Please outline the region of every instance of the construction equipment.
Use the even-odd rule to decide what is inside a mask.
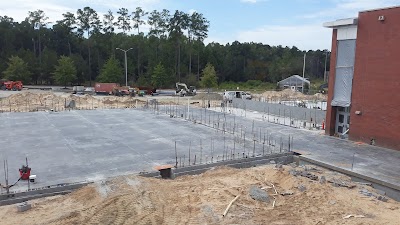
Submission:
[[[5,90],[5,87],[4,82],[5,84],[6,80],[0,80],[0,90]]]
[[[140,86],[136,88],[139,90],[138,94],[139,92],[139,96],[144,95],[154,95],[156,92],[157,91],[156,88],[150,87]]]
[[[197,91],[195,86],[190,86],[189,89],[185,83],[178,83],[180,82],[176,83],[176,94],[182,97],[185,96],[195,96]]]
[[[73,94],[84,94],[85,88],[84,86],[73,86]]]
[[[28,165],[28,160],[26,156],[26,165],[21,165],[23,166],[19,169],[20,177],[23,180],[28,180],[30,176],[31,170],[31,169]]]
[[[95,93],[98,94],[110,95],[113,94],[113,90],[115,87],[119,87],[120,85],[116,83],[96,83],[95,86]]]
[[[135,95],[135,89],[131,88],[128,86],[124,86],[122,87],[114,87],[112,91],[112,94],[115,96],[130,96],[134,97]]]
[[[1,81],[0,83],[0,87],[3,91],[4,90],[21,91],[23,87],[23,85],[21,81]]]

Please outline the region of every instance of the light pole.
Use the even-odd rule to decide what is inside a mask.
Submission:
[[[116,48],[116,50],[120,50],[124,52],[125,56],[125,69],[126,81],[125,86],[128,86],[127,69],[127,52],[133,49],[134,48],[130,48],[126,50],[124,50],[120,48]]]
[[[306,59],[306,52],[304,55],[303,69],[303,73],[302,76],[303,74],[302,87],[302,92],[304,95],[304,85],[305,73]]]
[[[329,54],[328,50],[325,50],[326,58],[325,57],[325,62],[324,77],[324,82],[326,82],[327,76],[326,78],[327,62],[328,54]]]

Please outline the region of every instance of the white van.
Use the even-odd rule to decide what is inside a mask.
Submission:
[[[225,91],[223,95],[224,102],[225,101],[233,102],[231,101],[235,98],[243,99],[247,99],[251,100],[252,98],[251,94],[247,93],[243,91]]]

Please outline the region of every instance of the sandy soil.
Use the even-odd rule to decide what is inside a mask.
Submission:
[[[66,196],[60,196],[31,201],[32,209],[22,213],[17,213],[15,205],[0,207],[0,219],[2,224],[300,224],[397,224],[400,216],[400,203],[394,201],[382,202],[373,197],[367,197],[359,193],[359,189],[372,189],[367,186],[359,184],[351,189],[344,187],[335,187],[328,183],[321,183],[302,176],[293,176],[288,172],[294,169],[290,166],[285,166],[281,169],[277,169],[272,166],[263,166],[249,169],[235,169],[224,167],[212,170],[200,175],[180,177],[174,180],[163,180],[133,176],[118,177],[112,180],[88,186]],[[271,202],[267,203],[254,200],[249,196],[249,189],[252,184],[264,189],[270,194]],[[347,177],[332,172],[319,170],[312,173],[319,176],[323,173],[328,181],[334,178],[349,181]],[[229,202],[240,195],[236,202],[231,207],[226,217],[221,217]],[[275,184],[278,194],[290,190],[295,194],[285,196],[279,195],[273,196],[274,190],[271,183]],[[307,187],[303,193],[298,189],[300,185]],[[349,215],[355,215],[358,217],[344,218]],[[276,197],[275,207],[271,206]]]
[[[20,92],[0,91],[0,112],[30,112],[51,110],[60,111],[69,110],[69,108],[64,105],[68,105],[72,100],[75,101],[75,107],[70,109],[81,110],[103,109],[130,108],[141,107],[151,100],[156,99],[158,104],[165,105],[173,104],[174,105],[186,105],[188,102],[194,106],[200,106],[205,107],[208,102],[204,98],[205,94],[201,93],[197,96],[180,97],[176,96],[155,96],[133,97],[124,96],[124,97],[93,95],[75,95],[67,93],[37,90],[24,90]],[[211,95],[212,105],[219,105],[221,102],[214,99],[222,99],[222,95],[215,93]]]
[[[261,94],[258,94],[254,95],[254,98],[260,99],[264,101],[286,101],[301,100],[326,101],[327,99],[327,95],[324,95],[320,93],[317,93],[313,95],[305,95],[300,92],[287,89],[280,91],[267,91]]]

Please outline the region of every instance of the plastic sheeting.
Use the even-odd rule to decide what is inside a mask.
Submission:
[[[335,80],[334,93],[334,97],[331,103],[332,107],[333,106],[349,107],[351,103],[352,79],[353,81],[353,67],[343,67],[341,68],[337,68],[336,71]]]
[[[356,40],[344,40],[342,41],[338,41],[336,72],[335,76],[334,95],[331,104],[333,106],[350,107],[351,103],[352,83],[354,71],[355,52],[355,48]]]
[[[337,62],[336,67],[352,67],[354,66],[355,56],[355,46],[356,40],[344,40],[342,41],[338,41],[338,47],[337,52],[338,50],[337,57]]]

